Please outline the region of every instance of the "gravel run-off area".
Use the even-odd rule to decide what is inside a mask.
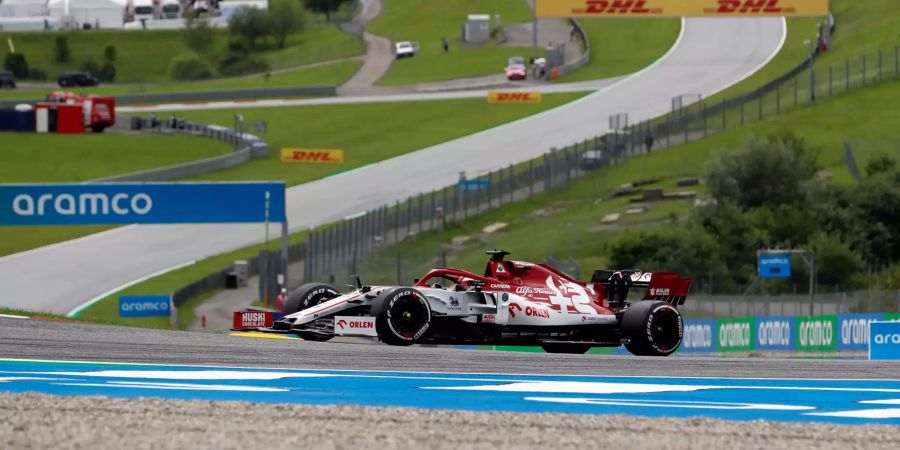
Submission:
[[[293,449],[440,448],[454,449],[485,448],[522,448],[738,449],[900,449],[900,427],[871,425],[860,426],[813,423],[737,422],[701,418],[683,419],[654,419],[620,415],[537,414],[362,407],[345,405],[329,406],[169,400],[150,398],[130,399],[2,393],[0,397],[0,449],[170,449],[217,448]]]

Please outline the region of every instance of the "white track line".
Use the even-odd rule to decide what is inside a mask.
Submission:
[[[166,268],[129,282],[105,292],[91,299],[75,308],[68,313],[67,317],[76,318],[88,307],[112,294],[152,278],[195,264],[195,260],[189,261]]]

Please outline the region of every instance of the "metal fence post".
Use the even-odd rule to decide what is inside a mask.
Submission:
[[[529,199],[533,198],[534,192],[534,160],[530,159],[528,162],[528,179]]]
[[[780,93],[783,83],[779,83],[776,88],[776,115],[780,114],[781,110],[780,106],[781,100],[781,95]]]
[[[707,116],[706,112],[705,103],[701,103],[701,112],[703,123],[703,134],[704,138],[708,136]]]
[[[394,224],[394,244],[399,243],[399,239],[400,217],[399,219],[400,211],[400,202],[401,201],[397,200],[395,205]]]
[[[420,192],[419,198],[418,213],[418,221],[417,234],[421,234],[424,221],[424,212],[423,208],[424,198],[424,193]]]
[[[514,168],[512,164],[509,164],[509,171],[508,178],[510,197],[510,203],[515,202],[515,195],[514,191],[516,187],[515,184],[515,179]]]

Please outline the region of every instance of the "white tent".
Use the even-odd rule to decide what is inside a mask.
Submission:
[[[70,16],[75,23],[76,27],[80,28],[87,23],[92,27],[122,29],[124,22],[126,4],[124,0],[50,0],[48,4],[51,17],[61,17]]]
[[[47,0],[0,0],[0,17],[12,17],[19,18],[43,16],[47,16]]]

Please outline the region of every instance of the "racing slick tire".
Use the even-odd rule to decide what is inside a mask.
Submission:
[[[679,311],[668,303],[660,301],[639,301],[632,304],[625,312],[621,322],[621,332],[623,337],[630,340],[625,346],[628,351],[637,356],[668,356],[676,351],[683,338],[683,320]]]
[[[591,347],[590,345],[578,344],[549,343],[542,343],[541,346],[546,353],[561,354],[583,354],[589,351]]]
[[[379,340],[389,345],[404,346],[412,345],[421,339],[429,329],[431,324],[431,309],[428,300],[422,293],[415,289],[407,287],[401,287],[383,291],[373,304],[372,315],[376,317],[376,330]]]
[[[302,285],[292,292],[287,298],[285,302],[285,314],[292,314],[336,297],[339,295],[338,291],[333,287],[327,284],[319,283],[307,283]]]

